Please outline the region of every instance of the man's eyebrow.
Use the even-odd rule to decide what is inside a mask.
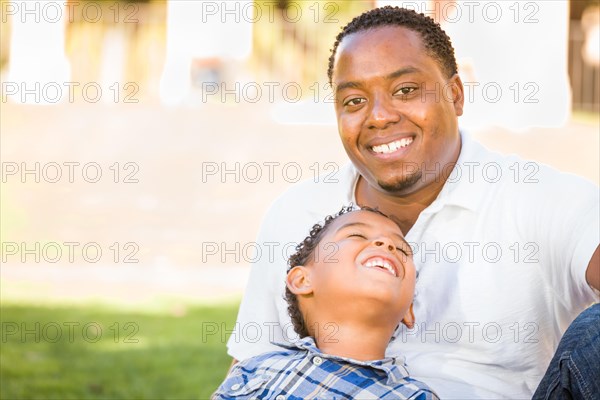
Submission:
[[[346,81],[348,82],[343,82],[336,86],[335,91],[337,93],[345,89],[350,88],[360,88],[361,85],[359,83],[351,81]]]
[[[399,77],[403,75],[419,72],[419,69],[415,67],[410,66],[408,67],[402,68],[389,74],[385,77],[388,80],[394,79]]]
[[[419,72],[420,71],[416,67],[408,66],[410,67],[405,67],[395,71],[385,76],[385,80],[391,80],[407,74]],[[341,83],[336,86],[335,91],[337,93],[345,89],[350,88],[360,88],[361,84],[357,82],[351,81],[347,81]]]

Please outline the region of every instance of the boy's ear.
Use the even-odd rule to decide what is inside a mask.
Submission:
[[[291,292],[297,295],[304,295],[311,294],[313,291],[310,278],[310,270],[304,266],[294,266],[288,273],[286,279],[286,284]]]
[[[403,322],[407,327],[412,329],[414,327],[415,319],[413,309],[413,303],[411,303],[408,310],[407,311],[405,316],[402,320],[402,324]]]

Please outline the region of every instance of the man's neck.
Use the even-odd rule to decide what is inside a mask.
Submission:
[[[412,192],[397,194],[387,193],[373,187],[360,175],[356,188],[355,197],[359,205],[374,207],[393,218],[399,226],[404,234],[406,235],[416,222],[421,212],[429,206],[439,195],[452,171],[450,168],[444,168],[439,176],[424,186]],[[460,141],[457,148],[450,157],[453,162],[457,162],[462,146]]]
[[[383,326],[375,326],[372,324],[363,324],[359,323],[353,324],[346,323],[342,324],[328,323],[330,324],[316,324],[317,329],[313,334],[317,346],[323,353],[363,361],[379,360],[385,358],[385,351],[393,333],[395,327]]]
[[[404,234],[407,234],[417,220],[421,212],[431,204],[436,199],[442,188],[445,181],[440,184],[432,185],[426,187],[416,192],[402,196],[396,196],[384,193],[373,188],[368,184],[364,178],[359,177],[356,192],[356,198],[359,205],[377,208],[382,212],[393,218],[399,226]]]

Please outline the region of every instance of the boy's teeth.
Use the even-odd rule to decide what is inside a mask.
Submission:
[[[377,260],[370,260],[364,265],[367,267],[379,267],[385,269],[393,275],[396,276],[395,270],[389,262],[385,260],[375,259]]]
[[[412,138],[404,138],[393,142],[372,147],[372,150],[376,153],[380,154],[384,154],[391,153],[399,149],[407,146],[411,144],[413,140]]]

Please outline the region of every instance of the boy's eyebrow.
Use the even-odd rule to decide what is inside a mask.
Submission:
[[[358,222],[349,222],[339,227],[336,231],[337,232],[338,232],[346,228],[354,226],[361,226],[369,228],[371,228],[374,226],[364,223],[365,222],[360,222],[356,221]],[[399,234],[395,232],[391,234],[399,238],[403,243],[407,245],[409,249],[411,248],[409,244],[402,235]]]
[[[391,80],[399,77],[406,74],[414,73],[420,71],[416,67],[408,66],[410,67],[405,67],[395,71],[385,76],[385,80]],[[336,86],[335,91],[337,93],[345,89],[350,88],[360,88],[361,84],[357,82],[351,81],[343,82]]]

